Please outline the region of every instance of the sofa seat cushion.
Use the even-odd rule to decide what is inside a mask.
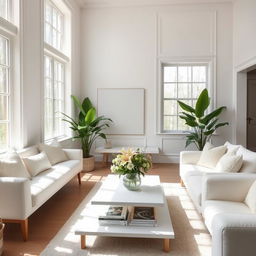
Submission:
[[[186,185],[187,191],[194,203],[198,210],[201,212],[201,207],[202,189],[202,181],[203,175],[190,175],[192,176],[187,176],[186,183]]]
[[[251,214],[250,208],[244,203],[242,202],[222,201],[218,200],[207,200],[204,202],[203,209],[203,215],[205,219],[205,223],[210,233],[212,234],[212,226],[214,218],[219,214],[225,213],[240,214]]]
[[[197,165],[191,164],[181,164],[180,167],[180,174],[181,178],[185,181],[187,176],[196,175],[202,175],[203,173],[214,172],[214,169],[209,168]]]
[[[80,171],[80,160],[70,160],[68,161],[62,162],[52,166],[51,168],[41,173],[34,177],[31,181],[31,185],[32,205],[33,207],[37,207],[43,204],[47,200],[61,188],[68,182],[69,182],[72,177]]]

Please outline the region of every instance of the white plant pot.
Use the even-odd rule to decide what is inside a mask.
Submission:
[[[94,170],[95,166],[95,160],[94,156],[92,156],[88,158],[83,158],[83,171],[85,172],[89,172]]]

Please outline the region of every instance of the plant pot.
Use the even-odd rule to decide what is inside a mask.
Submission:
[[[95,160],[94,156],[91,156],[87,158],[83,158],[83,171],[85,172],[89,172],[94,170],[95,166]]]
[[[0,221],[0,255],[2,255],[3,249],[3,237],[4,225],[5,227],[4,223],[1,222],[1,219]]]

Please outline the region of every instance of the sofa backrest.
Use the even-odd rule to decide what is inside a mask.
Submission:
[[[240,172],[247,173],[256,173],[256,152],[251,151],[247,149],[242,146],[240,146],[239,150],[237,152],[238,155],[242,155],[243,157],[243,164],[240,170]]]

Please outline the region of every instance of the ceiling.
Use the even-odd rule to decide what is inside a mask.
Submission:
[[[154,5],[159,5],[180,4],[193,4],[214,3],[220,3],[233,2],[236,0],[76,0],[79,4],[80,6],[84,8],[91,7],[101,7],[122,6],[135,6]]]

